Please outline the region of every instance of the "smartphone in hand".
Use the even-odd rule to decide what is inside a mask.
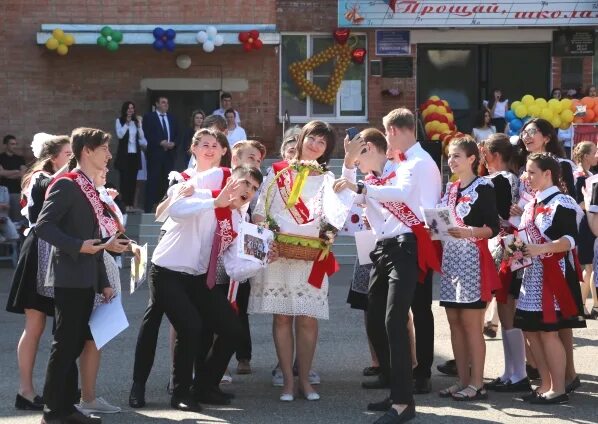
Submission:
[[[359,130],[355,127],[350,127],[345,130],[349,140],[353,140],[353,139],[359,132]]]

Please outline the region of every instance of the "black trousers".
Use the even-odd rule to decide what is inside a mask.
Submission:
[[[91,337],[88,323],[93,307],[95,293],[93,288],[66,288],[56,287],[54,291],[55,317],[55,330],[47,369],[43,395],[45,404],[44,415],[45,419],[53,419],[67,416],[75,411],[74,403],[78,401],[77,397],[78,379],[77,359],[80,355],[84,347],[85,341]]]
[[[252,352],[251,335],[249,321],[249,316],[247,312],[251,286],[248,281],[239,285],[237,295],[238,317],[242,326],[243,336],[236,352],[236,358],[238,361],[243,360],[251,360],[252,356]]]
[[[430,378],[434,355],[434,317],[432,312],[433,272],[429,271],[423,284],[416,284],[415,292],[411,308],[413,314],[413,318],[417,343],[416,344],[417,367],[413,369],[413,378]]]
[[[505,129],[506,125],[506,121],[505,118],[493,118],[492,120],[491,118],[491,123],[494,127],[495,126],[497,133],[503,133]]]
[[[154,361],[159,331],[164,313],[155,301],[152,291],[150,289],[150,298],[143,317],[142,323],[140,327],[136,345],[134,360],[133,381],[139,384],[145,385],[150,373]]]
[[[148,155],[147,164],[147,177],[144,209],[146,213],[152,212],[154,204],[158,203],[164,196],[168,187],[168,175],[174,168],[174,161],[172,153],[167,155],[152,157],[154,156]]]
[[[127,153],[126,160],[126,168],[119,169],[120,177],[120,194],[125,206],[134,206],[138,169],[138,157],[136,153]]]
[[[390,384],[391,388],[390,397],[394,403],[403,404],[413,403],[413,389],[412,362],[409,336],[407,327],[409,310],[412,303],[418,278],[417,247],[415,237],[411,234],[405,234],[393,239],[384,240],[378,243],[371,255],[374,265],[371,275],[368,297],[368,315],[367,332],[379,360],[382,374],[390,377]]]

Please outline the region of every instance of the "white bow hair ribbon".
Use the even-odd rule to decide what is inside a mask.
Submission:
[[[43,149],[44,144],[56,136],[50,134],[44,133],[38,133],[34,135],[33,140],[31,144],[31,148],[33,152],[35,158],[39,159]]]

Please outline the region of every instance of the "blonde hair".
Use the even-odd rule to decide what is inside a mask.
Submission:
[[[252,147],[257,149],[260,153],[262,161],[266,155],[266,149],[264,145],[260,142],[256,140],[242,140],[235,143],[232,147],[232,155],[239,156],[240,151],[248,147]]]
[[[583,160],[584,156],[590,154],[593,146],[595,146],[594,142],[586,141],[582,141],[575,146],[573,150],[573,159],[576,164],[581,164],[582,160]]]
[[[383,124],[386,126],[392,125],[400,129],[405,128],[411,130],[415,130],[415,118],[413,114],[409,109],[405,108],[398,108],[389,112],[383,119]]]

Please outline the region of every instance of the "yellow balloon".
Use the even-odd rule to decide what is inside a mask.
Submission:
[[[552,119],[550,121],[554,128],[559,128],[562,123],[559,115],[554,115]]]
[[[438,96],[434,95],[430,97],[429,100],[436,101],[441,99]]]
[[[48,39],[45,44],[48,49],[51,50],[56,50],[59,45],[59,44],[58,40],[53,37],[52,37]]]
[[[563,130],[567,130],[571,125],[571,123],[563,122],[561,122],[561,124],[559,128]]]
[[[566,109],[564,109],[560,114],[560,118],[562,123],[570,124],[573,120],[574,119],[574,115],[572,111],[568,108]]]
[[[449,131],[449,125],[445,123],[440,123],[437,127],[437,131],[441,133],[444,133]]]
[[[553,117],[553,113],[551,109],[547,107],[543,109],[542,110],[540,116],[542,118],[546,120],[551,121]]]
[[[518,105],[517,105],[514,111],[515,115],[519,118],[523,118],[523,117],[527,116],[528,112],[526,105],[520,104]]]
[[[547,106],[547,102],[546,100],[542,98],[539,98],[535,100],[535,103],[542,109],[546,108]]]
[[[440,134],[437,133],[435,134],[431,137],[431,140],[436,141],[438,141],[440,138]]]
[[[521,100],[524,105],[529,106],[534,103],[534,99],[535,100],[533,96],[529,94],[522,96],[522,100]]]
[[[66,45],[62,44],[60,44],[56,50],[59,55],[63,56],[67,54],[68,52],[68,48]]]
[[[548,101],[548,105],[551,110],[555,113],[557,114],[561,112],[562,108],[562,106],[559,100],[555,99],[551,99]]]
[[[539,117],[540,115],[541,110],[539,106],[538,106],[534,103],[528,107],[528,113],[533,117]]]
[[[52,35],[54,38],[60,41],[64,36],[64,31],[61,29],[58,28],[53,30]]]
[[[562,110],[569,109],[571,108],[572,104],[572,103],[571,99],[565,98],[566,99],[561,99],[560,104],[561,102]]]
[[[437,108],[437,106],[435,105],[431,105],[424,109],[424,110],[422,113],[422,115],[424,118],[431,113],[435,112]]]
[[[511,104],[511,110],[515,111],[518,106],[523,104],[520,101],[516,101]]]
[[[448,113],[444,116],[446,116],[449,122],[449,123],[454,122],[454,117],[453,113]]]
[[[424,127],[425,127],[425,132],[428,134],[435,130],[433,129],[434,125],[434,122],[436,122],[437,121],[432,121],[427,123],[426,123]]]
[[[65,45],[69,46],[73,45],[75,41],[74,36],[70,34],[66,34],[63,41]]]
[[[438,106],[436,110],[437,113],[443,114],[443,115],[447,113],[447,111],[445,107],[443,106]]]

